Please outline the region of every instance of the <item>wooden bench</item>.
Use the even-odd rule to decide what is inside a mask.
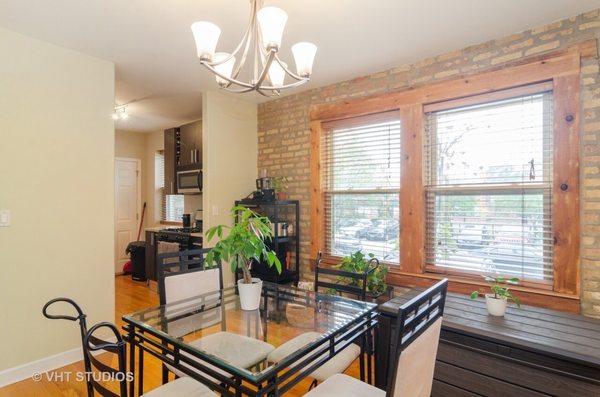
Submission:
[[[473,396],[600,396],[600,320],[531,306],[509,307],[505,317],[494,317],[487,314],[483,298],[474,301],[463,295],[449,293],[447,298],[434,378],[432,397]],[[384,389],[386,385],[387,371],[390,366],[390,348],[393,344],[397,307],[423,290],[396,287],[396,297],[380,305],[379,336],[377,342],[377,362],[375,380],[378,387]]]

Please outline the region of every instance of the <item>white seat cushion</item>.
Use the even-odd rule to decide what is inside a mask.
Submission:
[[[213,397],[218,395],[214,393],[206,386],[188,377],[180,378],[157,388],[143,395],[145,397],[175,397],[173,396],[182,397]]]
[[[313,372],[310,376],[320,381],[324,380],[335,374],[343,373],[360,354],[360,347],[352,343],[320,367]],[[267,360],[270,362],[279,362],[295,351],[318,339],[323,334],[316,332],[307,332],[299,335],[281,345],[268,355]]]
[[[385,397],[386,393],[382,390],[347,375],[343,374],[335,374],[324,381],[315,388],[303,396],[308,397]]]
[[[307,332],[299,335],[295,337],[284,343],[275,349],[266,357],[269,362],[275,363],[279,362],[294,352],[298,350],[312,342],[318,339],[323,334],[316,332]]]
[[[360,356],[360,347],[354,344],[351,344],[338,353],[332,358],[314,371],[309,375],[321,382],[337,374],[341,374],[351,365],[354,360]]]
[[[217,332],[188,343],[193,347],[223,359],[236,366],[242,368],[249,368],[261,362],[266,359],[267,355],[276,348],[268,343],[252,338],[227,332]],[[181,371],[167,364],[167,368],[178,376],[183,377],[187,375]],[[203,361],[203,364],[221,374],[228,375],[225,371],[219,369]],[[191,357],[188,353],[183,352],[180,354]],[[217,381],[213,378],[209,377],[213,381]],[[190,368],[194,371],[198,370]]]

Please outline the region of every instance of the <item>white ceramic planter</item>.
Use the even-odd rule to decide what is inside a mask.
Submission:
[[[240,299],[241,309],[244,310],[257,310],[260,306],[262,287],[262,281],[258,278],[252,278],[252,284],[247,284],[243,283],[243,279],[238,280],[238,287]]]
[[[486,306],[488,311],[490,315],[495,316],[504,316],[506,311],[507,303],[506,299],[499,298],[495,298],[493,294],[486,294],[485,296]]]

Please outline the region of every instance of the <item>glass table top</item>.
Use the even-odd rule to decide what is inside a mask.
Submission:
[[[123,316],[124,321],[161,338],[176,346],[184,346],[194,352],[194,356],[209,357],[225,366],[233,373],[255,377],[265,374],[278,364],[287,364],[322,345],[346,336],[347,330],[353,328],[357,319],[366,318],[375,310],[377,304],[358,301],[334,295],[321,294],[292,287],[263,282],[263,298],[260,309],[252,311],[242,310],[234,287],[147,309]]]

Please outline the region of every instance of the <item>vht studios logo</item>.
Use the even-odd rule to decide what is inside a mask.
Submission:
[[[54,371],[53,372],[37,373],[37,372],[32,375],[32,379],[37,382],[44,380],[51,382],[66,382],[75,381],[80,382],[93,380],[97,382],[128,381],[133,381],[134,378],[133,373],[129,372],[124,373],[122,372],[115,373],[103,372],[86,372]]]

